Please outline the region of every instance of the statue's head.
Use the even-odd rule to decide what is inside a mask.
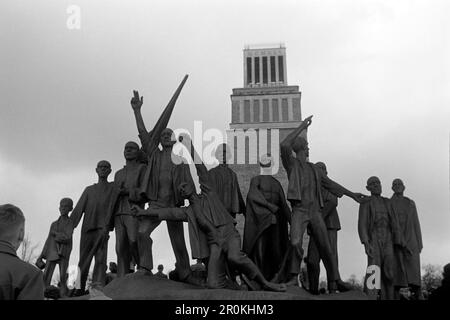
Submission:
[[[302,151],[304,152],[306,157],[309,157],[309,147],[308,143],[304,137],[298,136],[294,141],[293,145],[292,147],[295,153],[298,153]]]
[[[100,178],[107,178],[111,172],[111,165],[108,161],[104,160],[100,160],[97,165],[96,170],[97,173]]]
[[[327,172],[327,168],[325,164],[326,163],[320,162],[318,162],[314,165],[326,175],[328,174]]]
[[[382,189],[381,183],[379,178],[375,176],[372,176],[367,180],[367,184],[366,189],[372,194],[370,195],[374,195],[378,196],[381,195]]]
[[[165,128],[161,133],[160,138],[160,142],[163,147],[163,148],[172,147],[176,142],[175,135],[172,129],[168,128]]]
[[[444,280],[445,280],[449,281],[450,279],[450,263],[448,264],[446,264],[443,269],[443,276]]]
[[[392,189],[395,194],[402,194],[404,192],[405,188],[403,181],[401,179],[397,178],[398,179],[394,179],[392,183]]]
[[[69,212],[73,210],[73,202],[71,198],[63,198],[62,200],[61,198],[59,209],[61,216],[66,216],[70,213]]]
[[[268,154],[265,154],[260,157],[259,164],[261,168],[269,168],[271,167],[273,162],[273,158],[270,153],[266,153]]]
[[[231,158],[232,154],[230,149],[226,143],[222,143],[216,148],[215,153],[215,157],[218,161],[221,164],[225,164],[229,162]]]
[[[195,190],[195,186],[190,183],[186,182],[182,182],[178,187],[178,191],[182,199],[188,199],[194,194]]]
[[[109,269],[111,273],[117,273],[117,264],[114,262],[110,262],[109,265]]]
[[[124,156],[126,160],[136,160],[138,156],[139,152],[139,146],[136,142],[130,141],[126,143],[124,149]]]
[[[11,244],[16,251],[19,248],[24,238],[25,232],[25,218],[21,210],[17,207],[11,204],[0,205],[0,240]]]

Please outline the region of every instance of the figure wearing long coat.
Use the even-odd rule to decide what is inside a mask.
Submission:
[[[277,179],[270,175],[260,175],[251,179],[249,190],[247,197],[243,243],[243,251],[246,252],[261,271],[266,279],[272,279],[279,270],[289,244],[288,231],[288,222],[292,213],[287,204],[282,186]]]
[[[49,286],[51,283],[52,275],[57,264],[59,265],[60,271],[60,277],[62,285],[67,278],[66,274],[72,249],[73,222],[68,216],[60,216],[56,221],[51,224],[50,230],[40,257],[46,259],[46,263],[44,273],[44,280],[45,286]]]
[[[395,285],[398,286],[406,286],[411,285],[419,287],[421,286],[421,277],[420,254],[423,247],[421,231],[417,210],[414,201],[404,196],[393,195],[391,198],[391,205],[398,219],[400,231],[403,237],[406,249],[396,249],[395,251],[399,266],[396,270]]]
[[[394,282],[397,265],[395,260],[394,251],[394,245],[402,245],[402,237],[400,231],[397,217],[393,210],[389,199],[381,196],[371,196],[370,199],[360,204],[358,223],[358,231],[361,243],[368,244],[371,249],[370,255],[368,257],[368,273],[364,282],[364,289],[367,294],[372,297],[376,297],[380,290],[380,299],[393,299],[394,289]],[[371,281],[369,278],[374,279],[374,286],[370,285]]]

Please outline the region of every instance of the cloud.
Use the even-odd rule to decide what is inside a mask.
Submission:
[[[70,2],[34,4],[30,1],[1,1],[0,10],[5,13],[0,25],[5,50],[0,51],[0,63],[3,76],[0,80],[1,111],[0,122],[0,202],[12,202],[23,208],[32,238],[43,244],[51,222],[58,216],[58,200],[69,195],[76,201],[86,185],[96,182],[94,166],[101,159],[110,160],[114,171],[123,166],[123,146],[126,141],[137,140],[137,131],[129,102],[133,89],[139,89],[144,98],[143,115],[148,127],[152,127],[184,75],[191,75],[180,96],[169,126],[192,131],[194,120],[203,120],[203,128],[227,129],[231,114],[230,89],[242,86],[242,51],[244,44],[283,42],[287,45],[287,66],[289,83],[299,85],[302,92],[302,115],[315,114],[309,134],[312,160],[326,161],[331,176],[353,191],[364,191],[367,176],[380,175],[386,195],[393,177],[402,177],[407,184],[407,194],[416,201],[423,228],[425,248],[423,258],[429,262],[440,261],[448,243],[449,211],[449,164],[450,94],[447,89],[450,82],[448,1],[368,1],[309,1],[187,2],[129,1],[125,7],[121,1],[79,1],[82,23],[79,32],[66,29],[66,9]],[[365,260],[356,232],[355,205],[342,199],[341,213],[344,229],[341,233],[342,272],[364,270]],[[165,229],[162,225],[155,234],[155,261],[174,261]],[[113,236],[110,241],[109,256],[114,257]]]

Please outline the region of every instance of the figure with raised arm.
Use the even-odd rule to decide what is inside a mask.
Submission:
[[[339,278],[338,271],[333,255],[330,243],[328,238],[327,229],[322,217],[321,210],[324,204],[321,191],[322,187],[339,197],[346,195],[358,202],[362,200],[364,196],[358,193],[353,193],[335,182],[315,168],[315,164],[308,162],[309,152],[307,140],[299,135],[309,127],[312,121],[312,115],[303,121],[299,127],[291,132],[280,144],[282,163],[287,172],[289,183],[288,187],[287,198],[291,202],[292,211],[290,235],[290,239],[292,248],[292,253],[290,265],[290,279],[289,284],[297,284],[297,277],[300,272],[301,263],[303,256],[303,235],[307,227],[310,226],[311,233],[315,239],[327,273],[328,288],[330,292],[335,292],[340,288],[337,282]]]
[[[141,113],[141,109],[143,102],[143,97],[139,97],[139,93],[134,90],[134,96],[131,101],[143,150],[147,154],[148,166],[141,191],[147,196],[149,208],[165,208],[178,207],[184,205],[184,200],[179,195],[177,188],[181,181],[187,181],[191,179],[188,165],[183,164],[181,159],[171,151],[176,141],[173,130],[166,128],[178,97],[187,79],[187,74],[159,118],[152,131],[148,132],[144,123]],[[190,261],[185,242],[183,225],[183,221],[167,221],[168,232],[176,260],[175,269],[177,274],[177,278],[184,282],[199,284],[192,276],[190,266]],[[149,270],[153,269],[152,246],[151,234],[161,221],[146,217],[139,217],[138,239],[145,239],[139,242],[140,264]],[[157,148],[161,143],[162,149]]]

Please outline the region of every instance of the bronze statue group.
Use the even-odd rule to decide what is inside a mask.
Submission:
[[[187,135],[181,135],[176,142],[172,129],[166,128],[177,99],[186,80],[186,76],[151,131],[146,128],[141,113],[143,99],[136,90],[130,104],[135,116],[141,147],[135,142],[126,143],[124,149],[125,166],[114,174],[114,181],[109,182],[108,177],[112,170],[109,162],[104,160],[97,163],[98,182],[85,188],[76,205],[67,197],[60,201],[60,218],[52,224],[43,250],[36,263],[44,272],[45,285],[49,286],[55,266],[59,264],[61,279],[61,293],[67,293],[66,274],[72,247],[72,235],[82,219],[79,262],[81,292],[85,291],[91,261],[95,259],[92,281],[93,286],[102,287],[105,283],[109,233],[115,230],[118,278],[130,273],[130,264],[136,264],[138,274],[153,276],[152,232],[165,220],[176,261],[171,279],[209,288],[241,288],[236,280],[237,276],[252,290],[286,291],[289,286],[298,285],[303,260],[307,264],[308,285],[306,289],[313,294],[319,294],[320,260],[325,265],[329,293],[348,291],[351,287],[341,280],[338,268],[337,231],[341,228],[337,212],[338,198],[346,195],[360,204],[358,224],[358,232],[368,258],[368,269],[364,283],[365,292],[374,299],[396,299],[401,288],[410,288],[420,297],[420,255],[422,244],[419,222],[414,202],[403,195],[405,187],[400,178],[393,181],[394,196],[390,199],[381,196],[381,183],[377,177],[368,178],[367,185],[370,196],[352,192],[330,179],[325,164],[309,162],[308,142],[300,135],[312,123],[312,116],[307,118],[280,143],[282,163],[287,173],[289,183],[286,195],[278,179],[272,176],[270,168],[274,159],[268,154],[260,159],[261,174],[252,178],[245,204],[242,196],[236,175],[227,164],[228,156],[226,144],[222,145],[215,152],[219,165],[208,171]],[[201,192],[197,192],[186,159],[173,153],[173,145],[178,142],[184,144],[196,168]],[[191,258],[202,262],[206,267],[206,279],[194,275],[190,267],[190,259],[184,237],[183,222],[188,223]],[[236,228],[236,214],[245,214],[243,242]],[[303,238],[305,231],[310,235],[307,257],[304,257]]]

